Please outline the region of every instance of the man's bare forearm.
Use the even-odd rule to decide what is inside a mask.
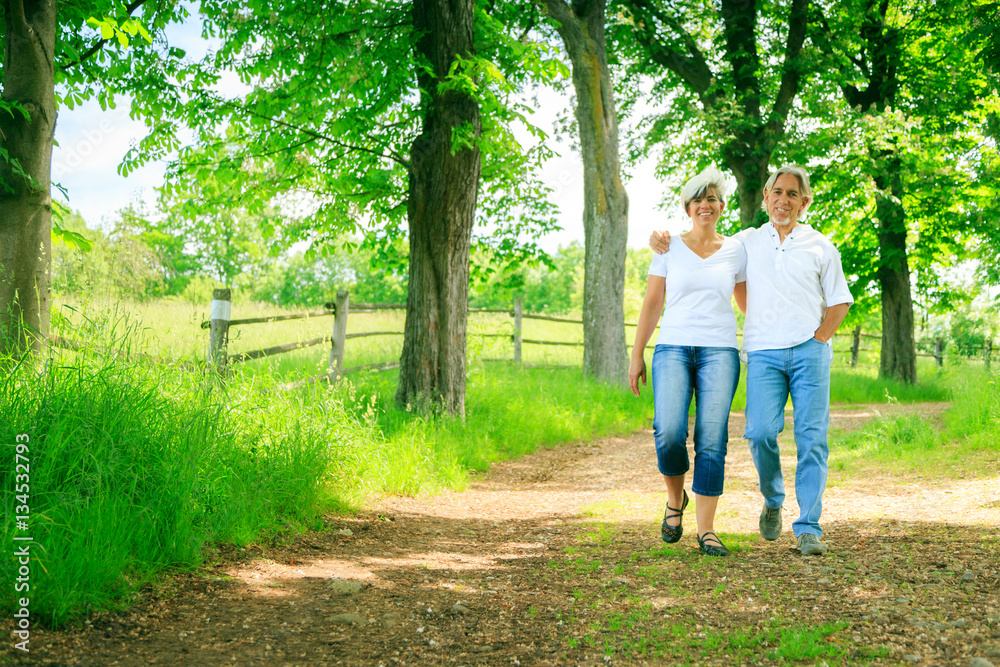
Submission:
[[[845,318],[850,307],[849,303],[843,303],[829,307],[823,320],[819,327],[813,335],[818,340],[825,343],[831,339]]]

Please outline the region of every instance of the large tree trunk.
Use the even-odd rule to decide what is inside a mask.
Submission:
[[[29,120],[16,110],[12,115],[0,109],[0,145],[7,152],[10,162],[0,158],[0,350],[20,354],[32,347],[37,348],[49,331],[49,273],[51,237],[50,171],[56,116],[53,55],[56,29],[56,13],[54,0],[7,0],[2,4],[6,26],[2,100],[9,104],[17,103],[27,112]],[[25,175],[21,175],[11,163],[16,160]]]
[[[914,336],[914,320],[906,241],[907,233],[906,214],[901,202],[904,188],[900,175],[901,164],[898,158],[883,155],[875,157],[881,169],[874,179],[879,191],[876,195],[876,211],[879,222],[879,258],[878,277],[881,295],[882,323],[882,340],[880,358],[880,376],[911,383],[916,382],[916,358]]]
[[[880,358],[880,376],[911,383],[916,382],[916,360],[913,309],[908,261],[906,212],[901,201],[906,193],[902,177],[904,166],[899,156],[891,149],[869,147],[869,153],[874,166],[871,176],[876,186],[876,214],[878,218],[879,252],[877,275],[880,287],[883,328]],[[847,103],[864,114],[879,113],[893,107],[900,83],[898,77],[901,54],[901,31],[887,25],[886,20],[889,4],[884,2],[877,6],[870,5],[861,33],[864,39],[862,49],[853,62],[871,62],[870,69],[866,72],[867,86],[862,89],[844,83],[841,88]]]
[[[422,35],[416,50],[432,64],[433,76],[419,68],[418,79],[426,111],[422,131],[412,146],[409,173],[408,221],[410,242],[407,314],[396,403],[422,410],[441,410],[464,417],[466,346],[470,244],[481,168],[480,149],[465,147],[452,151],[452,131],[461,125],[472,128],[475,138],[479,136],[481,124],[477,100],[459,91],[438,93],[437,86],[446,76],[456,56],[470,57],[474,51],[473,32],[474,3],[470,0],[415,0],[413,7],[414,29]]]
[[[769,174],[768,167],[771,151],[767,151],[766,156],[759,160],[742,159],[738,156],[727,156],[727,165],[736,177],[737,185],[736,195],[738,200],[741,228],[759,227],[767,221],[766,214],[762,215],[763,187]]]
[[[583,311],[584,331],[584,369],[587,374],[608,382],[618,383],[626,380],[628,363],[624,327],[624,283],[628,217],[628,200],[620,176],[617,117],[607,60],[604,30],[606,4],[604,0],[574,3],[572,8],[563,0],[546,0],[545,4],[549,14],[558,22],[557,29],[564,42],[570,59],[577,102],[576,114],[584,165],[584,202],[585,266]]]

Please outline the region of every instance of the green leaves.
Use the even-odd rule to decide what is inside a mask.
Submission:
[[[123,21],[120,26],[116,19],[108,16],[104,16],[100,18],[90,17],[86,20],[86,24],[100,31],[101,39],[108,41],[116,38],[120,45],[125,48],[129,47],[131,37],[139,35],[149,43],[153,41],[147,30],[136,20],[129,18]]]
[[[71,249],[75,249],[85,252],[89,252],[93,249],[90,241],[80,233],[63,227],[61,223],[68,217],[72,215],[68,208],[54,200],[53,205],[52,226],[51,237],[53,242],[58,243],[62,243]]]
[[[13,118],[15,118],[15,112],[21,115],[24,120],[30,122],[30,116],[29,114],[18,101],[9,102],[0,100],[0,112],[4,112],[8,114]]]
[[[945,1],[929,7],[900,0],[889,5],[884,19],[866,13],[859,4],[854,11],[831,8],[813,38],[830,65],[802,98],[815,131],[792,151],[795,159],[807,163],[822,154],[827,161],[814,172],[818,206],[813,206],[812,221],[838,240],[847,272],[854,275],[855,289],[876,297],[879,270],[894,258],[879,242],[887,221],[878,219],[877,198],[902,207],[907,224],[906,258],[915,287],[914,300],[925,312],[948,312],[964,299],[964,287],[950,276],[954,268],[973,258],[990,234],[977,223],[988,200],[980,197],[976,176],[987,173],[991,148],[983,133],[997,94],[987,90],[983,73],[975,61],[983,43],[975,38],[973,10],[962,4]]]
[[[67,230],[60,227],[53,221],[52,236],[53,242],[61,242],[71,248],[75,248],[84,252],[88,252],[92,249],[89,241],[79,233]]]

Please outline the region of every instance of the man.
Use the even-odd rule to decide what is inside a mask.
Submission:
[[[785,496],[777,439],[784,426],[784,407],[790,394],[792,400],[797,460],[795,486],[800,515],[792,526],[802,555],[817,555],[827,552],[819,522],[827,476],[830,366],[832,359],[831,339],[854,301],[845,279],[838,251],[824,235],[797,221],[813,200],[807,171],[787,164],[776,171],[764,186],[764,202],[770,221],[759,229],[747,229],[736,235],[747,251],[746,296],[736,293],[738,305],[746,314],[743,339],[747,368],[746,432],[764,500],[759,525],[763,538],[775,541],[782,531],[782,506]],[[669,234],[654,232],[649,243],[656,252],[665,252],[669,246]]]

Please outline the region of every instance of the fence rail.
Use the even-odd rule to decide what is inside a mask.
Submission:
[[[336,315],[334,311],[323,310],[310,312],[284,315],[232,320],[229,321],[229,326],[233,326],[260,323],[272,323],[272,322],[311,318]],[[207,320],[202,322],[200,326],[204,329],[209,329],[211,324],[211,320]]]

